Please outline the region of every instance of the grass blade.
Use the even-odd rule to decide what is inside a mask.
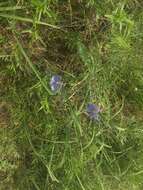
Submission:
[[[50,27],[56,29],[62,29],[59,27],[54,25],[39,21],[34,21],[33,19],[21,17],[20,16],[5,14],[0,14],[0,17],[4,17],[4,18],[16,20],[25,22],[34,23],[39,24],[37,25],[42,25]]]
[[[49,90],[47,86],[43,81],[38,72],[34,66],[25,52],[22,46],[17,38],[16,39],[17,43],[20,50],[25,59],[34,73],[35,73],[36,76],[39,80],[42,85],[49,94],[52,95],[51,91]]]

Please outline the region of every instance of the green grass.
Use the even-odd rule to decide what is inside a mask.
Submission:
[[[143,190],[143,116],[143,21],[143,0],[77,0],[2,0],[0,4],[0,123],[0,190],[116,190]],[[86,113],[86,107],[89,102],[97,104],[102,109],[99,121],[91,121]],[[54,73],[62,76],[63,88],[59,93],[53,95],[49,84],[51,77]]]

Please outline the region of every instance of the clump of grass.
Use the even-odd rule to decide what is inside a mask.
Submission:
[[[44,190],[48,189],[52,190],[59,189],[68,190],[79,189],[86,190],[90,189],[113,190],[111,189],[123,190],[127,189],[136,190],[142,189],[142,146],[142,116],[143,108],[142,87],[143,83],[142,70],[142,47],[143,43],[142,36],[142,1],[104,1],[100,2],[96,0],[84,1],[62,1],[58,0],[30,1],[18,1],[14,0],[1,3],[0,18],[3,28],[0,32],[0,46],[2,47],[0,51],[1,69],[1,101],[5,102],[9,105],[8,110],[9,116],[7,119],[10,124],[10,129],[9,134],[13,133],[15,137],[13,141],[16,146],[13,153],[19,156],[22,160],[19,165],[10,163],[9,169],[14,181],[15,188],[21,190],[30,189]],[[87,109],[88,104],[99,106],[98,119],[91,119],[89,111]],[[56,81],[54,76],[59,76],[60,80]],[[7,153],[12,149],[8,146]],[[56,87],[56,92],[52,91]],[[13,137],[8,136],[9,140]],[[1,154],[4,155],[4,149]]]
[[[19,167],[20,163],[20,156],[17,150],[15,142],[13,140],[12,132],[8,132],[8,130],[3,128],[1,128],[0,131],[1,140],[0,141],[0,176],[0,186],[2,190],[9,189],[13,189],[14,187],[14,176],[16,171]]]

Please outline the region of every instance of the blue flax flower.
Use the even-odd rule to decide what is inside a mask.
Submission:
[[[57,92],[61,89],[62,85],[62,80],[61,82],[62,78],[62,77],[58,75],[53,75],[50,81],[50,85],[51,89],[55,94]]]
[[[91,118],[89,119],[95,120],[99,120],[99,118],[100,108],[96,105],[92,103],[89,103],[87,106],[87,111],[86,109],[88,116]]]

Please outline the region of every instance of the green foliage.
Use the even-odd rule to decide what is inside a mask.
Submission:
[[[0,134],[1,138],[0,143],[0,186],[1,190],[9,189],[13,189],[14,187],[14,180],[13,178],[16,170],[18,169],[20,161],[20,156],[17,150],[15,142],[13,141],[13,137],[10,132],[9,132],[5,129],[0,129]]]
[[[1,131],[0,136],[1,141],[0,148],[0,189],[4,190],[9,188],[19,190],[73,190],[77,189],[86,190],[127,190],[141,190],[143,186],[142,180],[143,174],[143,162],[142,158],[143,140],[143,121],[142,117],[143,111],[143,79],[142,54],[143,46],[142,1],[136,0],[130,1],[102,0],[79,1],[71,0],[67,1],[55,0],[14,0],[0,3],[0,21],[1,25],[0,32],[0,86],[0,100],[7,105],[6,113],[0,106],[0,127]],[[100,121],[90,121],[86,112],[86,107],[89,102],[97,104],[101,108]],[[62,75],[63,87],[59,93],[53,94],[50,89],[50,79],[53,74]],[[6,177],[1,180],[1,172]]]

